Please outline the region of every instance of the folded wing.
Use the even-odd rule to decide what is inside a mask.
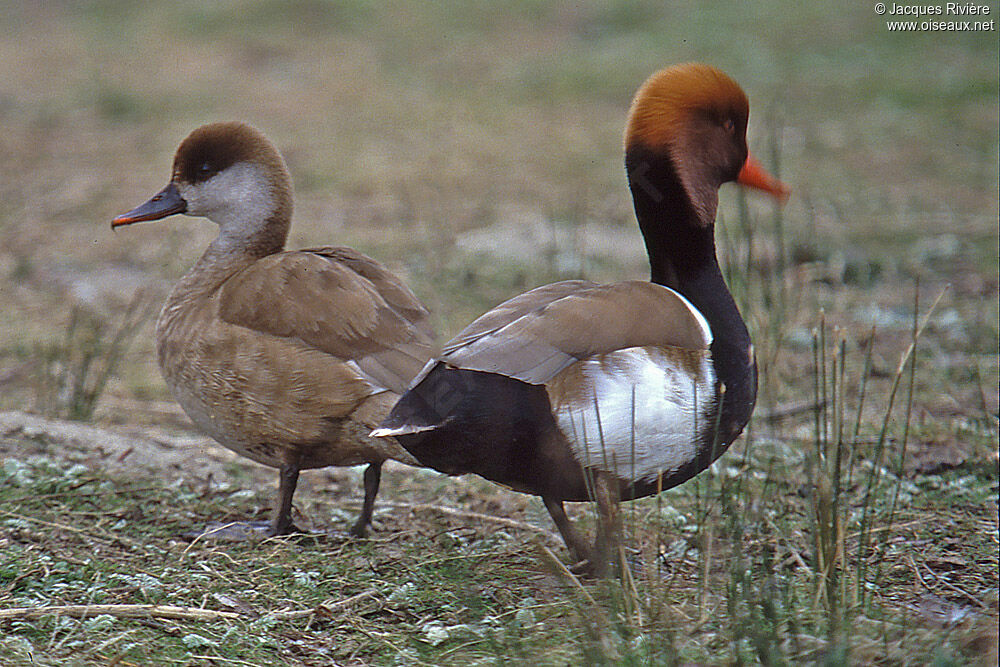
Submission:
[[[543,384],[577,361],[631,347],[668,347],[689,350],[708,350],[713,336],[702,315],[683,297],[669,288],[643,281],[629,281],[606,285],[582,281],[565,281],[544,286],[515,297],[478,318],[446,345],[440,360],[452,367],[502,374],[530,384]]]
[[[322,247],[281,253],[264,257],[229,279],[220,290],[218,301],[219,317],[228,323],[283,338],[291,339],[355,365],[363,376],[379,387],[402,393],[433,352],[427,311],[404,284],[378,262],[350,248]]]

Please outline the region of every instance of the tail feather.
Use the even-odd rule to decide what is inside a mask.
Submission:
[[[369,437],[393,437],[409,435],[433,430],[438,427],[431,425],[426,426],[410,425],[405,425],[394,427],[381,426],[373,430],[369,433]]]

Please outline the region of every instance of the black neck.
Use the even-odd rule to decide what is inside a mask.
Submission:
[[[757,385],[756,370],[749,333],[725,282],[717,260],[714,237],[714,219],[717,203],[717,190],[702,190],[708,200],[695,203],[684,186],[669,155],[634,146],[626,152],[626,166],[638,221],[644,237],[651,266],[651,281],[671,288],[683,295],[702,313],[712,330],[713,342],[711,347],[713,362],[719,382],[726,387],[720,420],[719,443],[728,444],[740,433],[748,420],[755,401]]]

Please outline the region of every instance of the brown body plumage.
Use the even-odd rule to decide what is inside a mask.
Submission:
[[[220,234],[167,298],[156,327],[158,358],[167,385],[190,418],[223,446],[281,472],[279,498],[267,533],[280,534],[292,531],[291,502],[299,470],[328,466],[367,464],[365,506],[352,532],[363,535],[370,519],[382,463],[389,458],[415,465],[415,460],[392,440],[368,438],[368,433],[387,413],[432,352],[426,310],[402,282],[374,260],[350,248],[328,247],[282,252],[292,213],[292,183],[280,154],[261,133],[241,123],[217,123],[197,129],[178,148],[170,184],[148,202],[112,221],[117,226],[182,212],[208,217],[220,225]]]

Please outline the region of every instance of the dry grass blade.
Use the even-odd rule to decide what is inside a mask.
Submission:
[[[930,307],[922,322],[918,322],[916,310],[914,314],[913,327],[909,344],[900,357],[891,385],[873,460],[873,464],[867,483],[862,510],[859,553],[859,565],[857,569],[856,584],[858,590],[863,592],[867,576],[866,557],[871,528],[870,524],[874,492],[880,480],[880,473],[896,396],[908,364],[912,362],[911,358],[938,305],[948,290],[941,291]],[[909,422],[909,411],[907,411],[907,427]]]
[[[543,545],[539,545],[539,549],[556,569],[572,586],[575,590],[579,593],[592,605],[596,608],[598,603],[583,586],[577,576],[572,573],[552,551]]]
[[[809,401],[780,406],[770,410],[761,410],[755,414],[755,419],[765,421],[771,423],[777,423],[783,420],[803,414],[813,413],[826,407],[824,403],[815,401]]]
[[[346,608],[356,603],[366,599],[378,597],[374,591],[366,591],[341,600],[323,602],[315,607],[310,609],[294,610],[269,613],[270,617],[280,620],[294,620],[314,616],[331,616],[335,612]]]
[[[78,618],[90,618],[102,615],[108,615],[120,618],[156,618],[178,620],[211,621],[220,620],[234,620],[242,617],[238,613],[179,606],[144,604],[97,604],[93,605],[65,605],[0,609],[0,620],[25,619],[36,619],[48,616],[62,616]]]
[[[110,378],[117,370],[124,356],[144,325],[155,312],[154,303],[148,294],[139,289],[125,307],[118,321],[113,322],[83,306],[73,305],[62,343],[38,346],[35,353],[44,372],[38,387],[36,401],[39,408],[73,420],[86,420],[91,418]]]
[[[416,512],[432,512],[450,517],[491,523],[542,535],[556,542],[561,541],[548,530],[534,525],[504,517],[496,516],[438,505],[422,503],[392,502],[386,501],[379,504],[383,506],[408,510]]]

